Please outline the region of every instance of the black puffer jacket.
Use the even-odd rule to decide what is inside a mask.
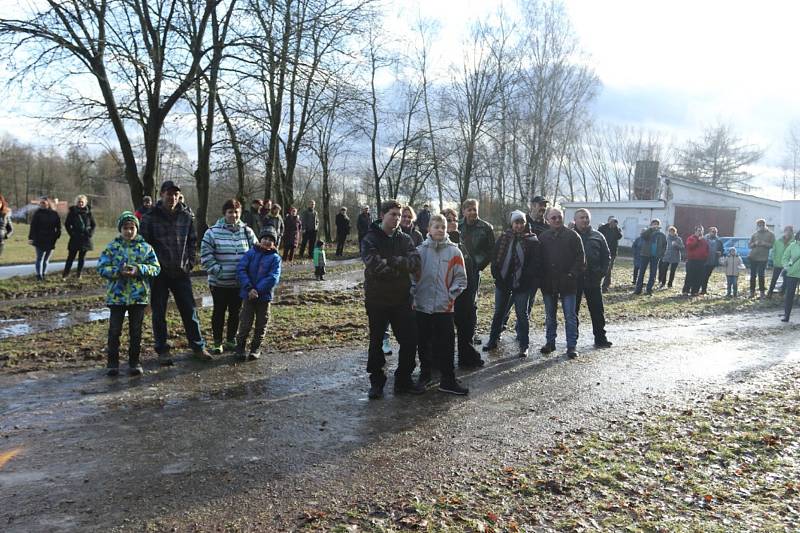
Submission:
[[[56,241],[61,237],[61,221],[59,215],[55,210],[47,208],[40,208],[32,215],[31,224],[29,230],[29,239],[35,247],[50,250],[54,249]]]
[[[68,250],[87,251],[93,249],[92,237],[96,227],[96,223],[89,207],[79,208],[76,206],[71,206],[64,222],[64,226],[70,237],[68,244]]]
[[[600,287],[602,280],[607,273],[610,260],[610,251],[606,240],[603,234],[589,226],[586,231],[582,231],[576,230],[581,239],[585,253],[586,267],[581,280],[584,287]]]
[[[619,227],[613,227],[607,223],[599,226],[598,230],[605,238],[612,256],[616,257],[618,249],[618,244],[623,235]]]
[[[421,260],[410,237],[398,228],[390,236],[383,231],[380,220],[371,225],[369,230],[361,242],[361,256],[365,266],[365,279],[364,283],[365,303],[367,307],[391,307],[411,304],[411,275],[419,271]]]

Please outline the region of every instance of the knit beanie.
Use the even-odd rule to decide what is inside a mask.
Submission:
[[[510,223],[514,224],[513,223],[515,220],[520,219],[525,222],[526,218],[525,213],[519,210],[514,210],[510,215]]]
[[[121,231],[122,227],[125,222],[129,221],[133,221],[138,231],[139,227],[139,221],[133,212],[129,211],[125,211],[118,217],[117,224],[118,231]]]

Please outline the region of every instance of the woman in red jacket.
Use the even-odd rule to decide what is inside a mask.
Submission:
[[[682,293],[686,295],[697,296],[703,281],[705,270],[704,263],[708,259],[709,251],[709,246],[707,241],[703,238],[704,230],[702,225],[696,226],[692,235],[687,238],[686,243],[686,279],[683,288]]]

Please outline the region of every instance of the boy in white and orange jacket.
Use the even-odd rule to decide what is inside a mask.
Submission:
[[[418,348],[421,365],[419,382],[423,387],[430,382],[432,366],[436,366],[441,373],[439,391],[460,395],[466,395],[469,391],[456,380],[454,370],[454,305],[455,299],[467,288],[467,279],[463,256],[457,245],[450,241],[447,235],[445,218],[441,215],[433,215],[430,220],[428,238],[416,249],[421,258],[421,270],[412,279],[412,292],[418,330]]]

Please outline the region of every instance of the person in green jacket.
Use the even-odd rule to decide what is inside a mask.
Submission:
[[[784,297],[784,313],[783,322],[788,322],[794,302],[796,289],[800,281],[800,230],[794,236],[794,241],[787,246],[782,257],[782,261],[786,272],[784,286],[785,290]]]
[[[783,264],[782,257],[787,246],[793,241],[794,235],[793,226],[789,225],[784,228],[784,230],[782,238],[777,238],[774,243],[772,249],[773,267],[773,271],[769,287],[767,294],[767,298],[771,298],[776,286],[777,281],[783,272]],[[782,297],[784,293],[783,286],[780,291]]]
[[[324,276],[326,272],[326,265],[325,242],[321,240],[318,240],[313,251],[313,264],[315,268],[315,277],[317,281],[324,281]]]
[[[151,279],[160,273],[161,268],[154,249],[138,233],[139,221],[133,212],[125,211],[118,217],[117,225],[120,235],[111,242],[100,255],[97,266],[97,273],[107,280],[106,303],[110,309],[108,340],[108,376],[115,376],[119,375],[119,355],[120,337],[125,314],[129,316],[129,374],[133,376],[141,375],[143,371],[139,359],[141,347],[142,327],[145,308],[149,302]]]

